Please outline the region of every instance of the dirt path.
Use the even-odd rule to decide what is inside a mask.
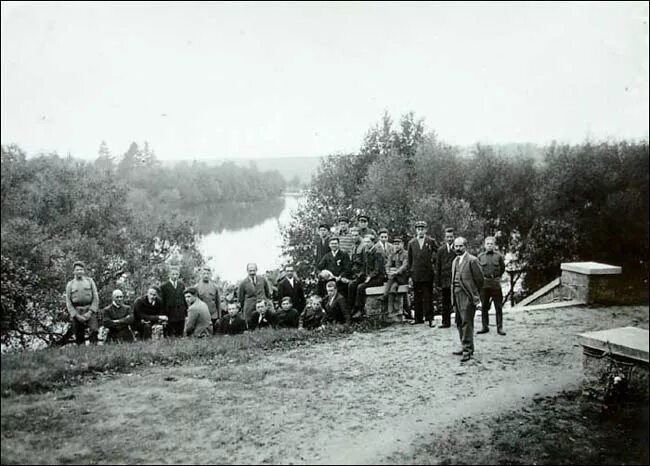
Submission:
[[[467,417],[487,420],[481,427],[489,430],[488,420],[492,415],[531,402],[533,398],[578,388],[581,375],[581,352],[575,341],[575,333],[627,325],[648,326],[648,307],[598,309],[576,308],[510,313],[505,316],[506,337],[493,332],[477,336],[475,360],[463,366],[451,352],[459,347],[456,329],[400,326],[289,351],[268,353],[244,365],[214,366],[157,367],[48,394],[2,398],[2,462],[69,463],[292,463],[369,464],[388,460],[409,462],[413,451]],[[475,435],[468,431],[458,445],[472,445]],[[22,419],[23,429],[6,429]]]

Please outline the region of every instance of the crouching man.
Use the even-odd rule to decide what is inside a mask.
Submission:
[[[227,306],[227,312],[219,321],[219,332],[228,335],[233,335],[242,333],[247,330],[247,326],[246,321],[242,318],[238,302],[229,302]]]
[[[117,289],[112,292],[112,303],[108,306],[102,309],[103,319],[103,326],[109,330],[106,338],[106,342],[132,342],[134,338],[131,326],[134,321],[133,313],[130,307],[124,304],[124,296],[121,290]]]
[[[152,286],[148,288],[147,294],[136,299],[134,303],[134,321],[133,328],[138,334],[140,340],[152,339],[152,327],[157,324],[166,325],[168,318],[163,312],[161,302],[159,298],[159,288]]]
[[[212,335],[212,322],[210,312],[207,304],[198,297],[198,292],[196,287],[189,287],[184,290],[184,297],[188,307],[188,314],[184,329],[184,335],[200,338]]]
[[[308,300],[305,308],[299,317],[299,329],[313,329],[321,327],[325,318],[325,312],[321,305],[321,300],[319,296],[313,295]]]

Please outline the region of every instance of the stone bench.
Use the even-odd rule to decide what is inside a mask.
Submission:
[[[382,300],[386,284],[379,286],[366,288],[366,316],[369,318],[378,319],[389,322],[402,322],[402,307],[408,293],[408,285],[400,285],[397,290],[397,294],[394,303],[393,309],[387,311]]]
[[[632,327],[621,327],[607,330],[584,333],[577,336],[578,342],[583,348],[583,371],[585,379],[586,390],[599,397],[613,396],[617,389],[616,385],[622,383],[627,394],[648,399],[649,381],[649,334],[648,330]]]

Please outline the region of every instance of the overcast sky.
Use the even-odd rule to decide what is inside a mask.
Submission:
[[[17,143],[29,153],[54,150],[93,160],[103,139],[116,156],[125,152],[131,141],[149,141],[159,158],[314,156],[357,151],[366,132],[387,110],[395,119],[411,110],[450,144],[525,142],[539,143],[648,137],[648,3],[574,4],[507,4],[307,3],[303,4],[201,3],[122,4],[2,2],[2,144]]]

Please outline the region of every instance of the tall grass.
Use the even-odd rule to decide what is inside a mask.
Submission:
[[[94,375],[127,372],[143,366],[178,365],[189,362],[193,363],[221,365],[245,362],[266,352],[281,349],[289,349],[345,336],[355,331],[371,331],[382,326],[378,323],[364,323],[348,327],[337,325],[328,326],[319,331],[301,331],[294,329],[263,329],[241,335],[229,336],[218,335],[210,338],[181,338],[90,346],[71,346],[5,354],[1,355],[1,397],[7,397],[16,394],[25,394],[51,390],[79,383],[86,377]]]

